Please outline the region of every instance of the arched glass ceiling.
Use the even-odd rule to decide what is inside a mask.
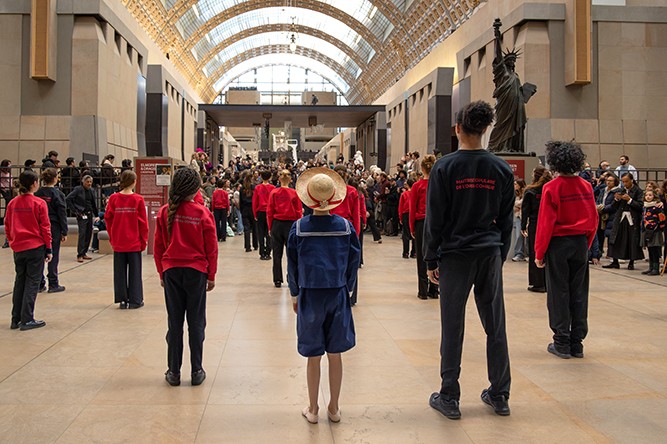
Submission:
[[[344,95],[349,89],[349,85],[332,69],[323,63],[307,57],[296,54],[265,54],[245,61],[236,65],[215,82],[214,87],[215,91],[222,91],[232,81],[250,70],[261,66],[274,65],[290,65],[310,69],[326,79],[332,84]]]
[[[320,3],[332,6],[338,9],[357,20],[368,29],[382,42],[386,36],[388,28],[392,26],[390,21],[368,0],[312,0],[313,3]],[[245,3],[245,0],[200,0],[186,11],[178,20],[178,24],[182,30],[182,34],[185,40],[189,39],[195,32],[200,27],[226,9]],[[287,7],[284,9],[301,9],[295,8]],[[303,9],[306,11],[316,12],[308,9]]]
[[[284,45],[289,44],[289,33],[271,32],[252,36],[241,40],[229,46],[215,56],[206,66],[204,72],[207,76],[215,72],[222,66],[231,59],[236,56],[257,47],[276,45]],[[353,78],[357,78],[361,72],[361,68],[342,51],[338,48],[330,43],[306,34],[299,34],[296,39],[297,46],[313,49],[325,55],[339,63]]]
[[[194,46],[194,56],[199,59],[212,50],[221,42],[244,30],[264,25],[277,24],[284,24],[287,31],[293,17],[295,24],[316,29],[331,35],[343,42],[359,54],[362,60],[368,61],[375,53],[371,46],[361,35],[344,23],[325,14],[300,8],[291,8],[271,7],[252,11],[239,15],[218,25]]]

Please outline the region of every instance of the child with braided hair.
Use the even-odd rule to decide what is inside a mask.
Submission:
[[[211,211],[193,201],[201,185],[201,176],[195,171],[188,168],[181,168],[174,175],[169,194],[169,203],[160,209],[157,218],[154,247],[154,258],[164,292],[168,318],[168,370],[165,374],[166,381],[173,386],[180,385],[180,374],[183,350],[183,326],[186,316],[188,322],[192,385],[199,385],[207,378],[202,366],[203,345],[206,322],[206,292],[215,288],[215,276],[217,269],[218,248],[215,223]]]

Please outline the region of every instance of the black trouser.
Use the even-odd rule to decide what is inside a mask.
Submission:
[[[259,251],[260,257],[269,256],[271,253],[271,239],[269,238],[269,234],[268,225],[266,217],[266,212],[258,211],[257,214],[257,235],[259,243]]]
[[[529,285],[538,288],[544,288],[546,284],[545,279],[545,270],[542,268],[538,268],[535,262],[535,246],[537,223],[537,219],[530,219],[529,224],[527,229],[528,233],[528,244],[529,260],[528,279]]]
[[[282,282],[284,281],[283,277],[282,260],[285,247],[286,249],[289,233],[295,221],[287,220],[278,220],[274,219],[272,223],[271,232],[271,244],[273,251],[273,282]]]
[[[661,253],[662,247],[660,246],[650,246],[652,247],[648,247],[649,258],[649,262],[650,264],[654,264],[661,265],[660,262]]]
[[[392,220],[391,232],[386,234],[388,235],[397,236],[399,231],[399,225],[398,206],[388,205],[387,208],[387,220]],[[387,225],[385,222],[385,231],[387,227]]]
[[[34,307],[40,284],[43,275],[45,259],[45,245],[34,249],[14,253],[15,273],[16,273],[13,291],[12,323],[27,323],[34,320]]]
[[[86,214],[87,218],[77,217],[78,233],[77,258],[85,256],[87,253],[91,242],[93,231],[93,219],[92,214]]]
[[[165,295],[165,300],[168,316],[168,331],[166,337],[168,348],[168,369],[174,373],[180,374],[183,350],[183,329],[184,321],[187,317],[191,367],[192,374],[202,368],[203,346],[205,337],[206,317],[206,297],[207,275],[200,271],[190,268],[172,268],[165,271],[163,275]]]
[[[244,229],[244,242],[245,250],[247,251],[251,249],[251,236],[252,238],[252,246],[255,250],[258,248],[257,235],[256,230],[256,226],[254,218],[252,213],[252,209],[248,208],[249,209],[243,208],[242,211],[242,221]]]
[[[410,232],[409,219],[409,213],[403,214],[401,219],[402,225],[403,256],[407,256],[411,254],[415,253],[415,241],[412,237]]]
[[[367,218],[367,225],[371,231],[373,235],[373,240],[377,242],[377,241],[381,240],[381,235],[376,223],[376,220],[373,214],[371,212],[371,216]]]
[[[47,265],[47,269],[48,287],[51,288],[58,287],[59,285],[58,272],[59,256],[62,238],[62,228],[56,223],[52,222],[51,226],[52,242],[52,260]],[[46,286],[46,281],[42,275],[40,288]]]
[[[547,287],[547,304],[549,315],[549,324],[554,334],[553,338],[555,347],[559,352],[568,354],[582,352],[582,342],[588,332],[587,318],[589,283],[588,244],[586,236],[566,236],[552,237],[545,255]]]
[[[364,262],[364,247],[363,243],[364,237],[364,231],[363,226],[358,234],[358,235],[360,246],[360,267],[363,266]]]
[[[140,305],[143,301],[142,268],[142,263],[141,252],[114,252],[114,303],[127,302],[134,305]]]
[[[227,223],[227,217],[228,209],[214,209],[214,216],[216,225],[217,239],[220,240],[226,240],[227,230],[226,231]]]
[[[600,256],[603,257],[604,255],[604,250],[603,250],[605,238],[605,230],[603,229],[598,229],[597,231],[598,247],[599,245]]]
[[[422,296],[434,295],[437,294],[437,286],[428,280],[427,273],[427,266],[424,260],[423,243],[423,238],[424,220],[415,220],[415,245],[417,257],[416,256],[418,280],[418,294]]]
[[[440,392],[444,399],[460,400],[460,391],[459,378],[463,345],[466,304],[470,290],[474,285],[474,294],[479,316],[487,337],[486,348],[488,377],[491,384],[489,391],[492,398],[497,398],[502,395],[508,398],[511,384],[510,367],[505,325],[505,313],[503,296],[502,263],[500,252],[491,250],[483,253],[472,254],[456,253],[445,255],[440,261],[440,303],[442,328],[441,347],[441,370],[442,384]]]

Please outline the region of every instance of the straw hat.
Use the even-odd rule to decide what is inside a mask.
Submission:
[[[296,184],[296,190],[300,199],[305,205],[314,210],[325,211],[333,209],[343,202],[347,193],[347,187],[340,175],[328,168],[319,167],[309,169],[302,173]]]

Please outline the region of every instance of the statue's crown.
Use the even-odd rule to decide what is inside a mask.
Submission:
[[[503,52],[504,58],[504,60],[511,60],[515,61],[520,57],[522,53],[521,50],[517,50],[515,47],[511,52],[508,48],[505,49],[507,50]]]

